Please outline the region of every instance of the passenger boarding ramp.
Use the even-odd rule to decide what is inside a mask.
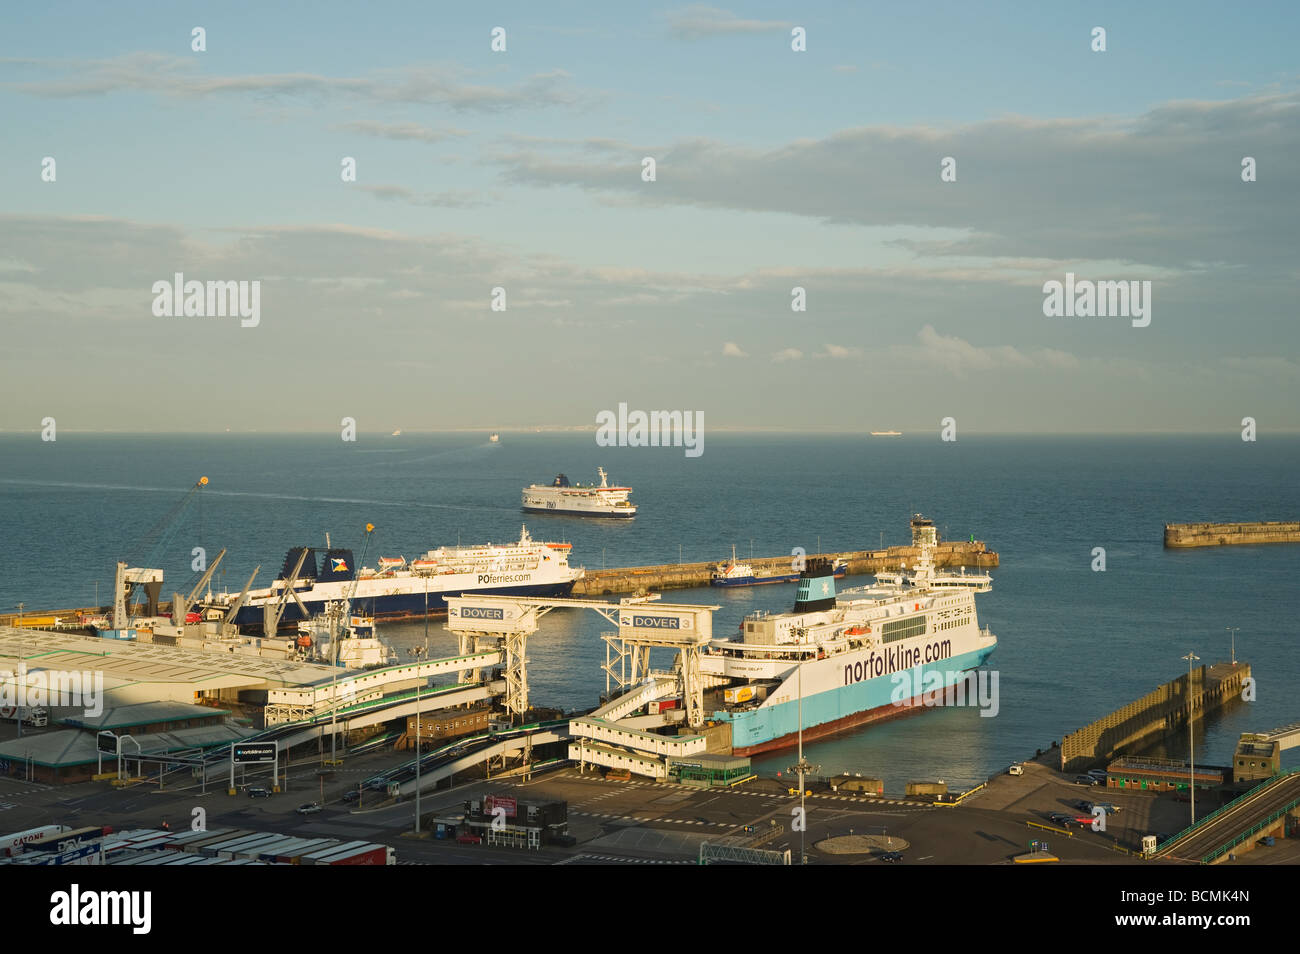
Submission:
[[[628,599],[617,601],[491,596],[448,597],[448,630],[458,635],[460,657],[493,651],[503,655],[506,686],[505,703],[508,712],[520,715],[528,710],[526,639],[537,630],[541,616],[557,608],[576,608],[593,610],[620,627],[617,635],[604,635],[613,653],[607,651],[607,689],[612,678],[623,688],[648,676],[649,649],[656,647],[678,650],[688,724],[699,726],[703,720],[702,689],[699,670],[699,653],[712,637],[712,612],[721,607],[658,603],[658,594]],[[470,672],[462,673],[461,681],[472,681],[475,677]]]
[[[687,727],[704,726],[703,683],[699,657],[712,638],[712,613],[720,606],[661,603],[657,595],[611,602],[598,600],[540,599],[500,596],[449,597],[448,629],[459,635],[461,656],[491,650],[505,657],[506,705],[512,714],[527,711],[526,639],[536,631],[542,614],[557,608],[591,609],[618,626],[618,632],[602,634],[607,646],[605,670],[608,702],[590,715],[570,721],[569,731],[576,741],[570,744],[569,755],[583,768],[590,764],[622,769],[655,778],[667,778],[669,759],[705,752],[707,740],[699,735],[663,735],[645,730],[647,721],[664,726],[673,720],[668,715],[639,717],[637,727],[621,723],[655,701],[681,698]],[[650,654],[653,649],[667,649],[676,652],[676,666],[671,672],[650,670]]]

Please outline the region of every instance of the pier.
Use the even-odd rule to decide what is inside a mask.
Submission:
[[[1265,522],[1165,524],[1164,547],[1169,548],[1190,548],[1216,546],[1285,543],[1300,543],[1300,521],[1278,522]]]
[[[709,586],[714,571],[722,561],[712,561],[594,570],[588,569],[584,578],[575,583],[573,596],[593,596]],[[805,559],[845,560],[848,575],[872,574],[915,564],[920,557],[920,548],[916,546],[892,546],[885,549],[836,552],[806,555]],[[935,567],[968,567],[987,569],[999,566],[998,552],[989,550],[982,541],[939,542],[932,551]],[[774,557],[756,557],[743,560],[760,576],[791,572],[794,558],[791,554]]]
[[[1184,730],[1189,719],[1201,717],[1241,697],[1244,680],[1251,677],[1251,667],[1245,663],[1220,662],[1210,666],[1202,665],[1191,672],[1158,687],[1141,698],[1065,736],[1060,745],[1060,771],[1070,773],[1096,767],[1117,757],[1154,744],[1176,732]]]

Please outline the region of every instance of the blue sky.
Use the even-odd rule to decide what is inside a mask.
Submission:
[[[132,4],[59,4],[10,10],[0,61],[0,101],[8,133],[0,150],[0,317],[7,335],[0,367],[14,393],[0,410],[0,429],[26,430],[50,414],[70,429],[327,430],[348,413],[365,429],[592,424],[597,411],[618,406],[700,409],[712,426],[799,427],[815,412],[826,427],[934,429],[945,415],[981,431],[1222,431],[1253,415],[1264,429],[1300,430],[1294,302],[1298,132],[1294,4],[1254,4],[1248,14],[1206,4],[757,4],[636,6],[621,4]],[[1096,280],[1152,280],[1153,324],[1138,330],[1124,320],[1044,318],[1041,284],[1070,270]],[[151,285],[178,270],[198,279],[262,281],[262,324],[153,317]],[[107,387],[93,376],[45,389],[49,356],[75,368],[132,368]],[[328,379],[349,382],[310,406],[292,397]],[[958,181],[940,183],[938,161],[955,156]],[[1259,181],[1240,182],[1239,161],[1256,156]],[[808,312],[790,312],[792,286],[808,289]],[[491,287],[509,293],[505,314],[487,309]],[[358,182],[340,181],[341,157],[357,158]],[[658,181],[641,182],[641,157],[656,156]],[[40,181],[41,157],[56,157],[57,182]],[[506,53],[489,50],[492,27],[507,29]],[[207,52],[190,50],[191,27],[207,29]],[[794,25],[807,29],[807,52],[789,49]],[[1107,52],[1090,50],[1092,27],[1107,29]],[[220,402],[201,398],[222,381]]]

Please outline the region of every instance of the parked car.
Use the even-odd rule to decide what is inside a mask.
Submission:
[[[1107,781],[1108,775],[1107,770],[1096,769],[1092,769],[1084,773],[1097,780],[1099,784],[1103,784]]]
[[[268,789],[260,787],[256,787],[248,789],[248,794],[250,798],[270,798],[271,793]]]
[[[1012,764],[1008,770],[1008,774],[1014,776],[1022,776],[1024,773],[1023,765],[1019,764]]]
[[[1094,777],[1084,774],[1086,775],[1077,775],[1074,780],[1075,783],[1084,785],[1095,786],[1100,784],[1099,780]]]
[[[1074,816],[1058,812],[1054,812],[1047,816],[1051,822],[1067,828],[1080,824]]]
[[[313,802],[301,804],[296,810],[297,814],[304,815],[318,813],[322,811],[322,807],[319,803]]]
[[[358,801],[362,795],[359,789],[349,789],[343,793],[341,800],[345,803],[350,803]]]
[[[1086,813],[1091,814],[1093,813],[1094,803],[1090,801],[1080,799],[1071,803],[1076,808]]]
[[[482,843],[482,839],[481,836],[466,833],[459,835],[456,839],[457,842],[461,844],[471,844],[478,845]]]
[[[1273,847],[1275,844],[1275,840],[1274,836],[1266,836],[1257,841],[1257,847]]]
[[[1121,810],[1119,806],[1111,803],[1095,803],[1093,808],[1102,808],[1107,815],[1118,814]]]

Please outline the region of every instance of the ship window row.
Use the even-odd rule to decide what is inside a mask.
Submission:
[[[885,623],[882,627],[882,638],[885,643],[924,634],[927,630],[927,618],[922,615],[914,618]]]

